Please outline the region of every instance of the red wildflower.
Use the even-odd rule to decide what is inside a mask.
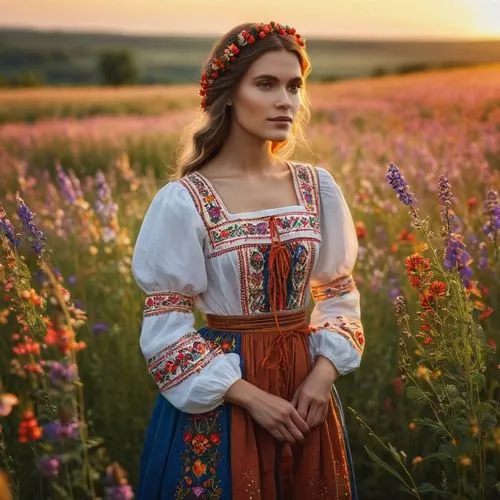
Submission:
[[[407,229],[403,229],[400,233],[397,240],[401,241],[414,243],[416,240],[416,236]]]
[[[432,304],[434,301],[435,297],[431,294],[429,290],[426,289],[421,292],[419,296],[420,303],[423,308],[427,310],[432,308]]]
[[[412,286],[418,289],[421,289],[428,282],[431,277],[432,273],[430,269],[430,260],[424,257],[417,253],[415,253],[405,258],[405,262],[406,272],[409,280]]]
[[[404,389],[405,383],[401,377],[402,376],[397,376],[392,380],[392,384],[394,388],[396,395],[400,396],[404,393]]]
[[[469,210],[471,210],[475,208],[478,204],[478,200],[477,197],[473,196],[467,200],[467,205]]]
[[[494,309],[488,306],[486,310],[482,311],[479,317],[480,320],[482,320],[490,316],[494,311]]]
[[[414,288],[418,289],[420,288],[422,283],[421,280],[420,276],[416,275],[410,275],[409,278],[410,283]]]
[[[430,270],[430,259],[424,257],[417,253],[415,253],[405,258],[405,264],[407,272],[424,272]]]
[[[424,338],[423,344],[427,345],[428,344],[432,343],[433,339],[429,335],[425,335],[427,336]]]
[[[367,231],[365,226],[363,222],[361,221],[359,221],[355,223],[356,232],[358,239],[362,239],[363,238],[367,235]]]
[[[32,410],[26,410],[23,415],[22,419],[19,425],[19,436],[18,438],[20,443],[27,443],[30,441],[34,441],[39,440],[42,436],[43,430],[38,424],[38,422]]]
[[[435,280],[430,284],[429,289],[430,294],[434,296],[435,297],[441,297],[445,295],[447,290],[447,284],[441,281]]]

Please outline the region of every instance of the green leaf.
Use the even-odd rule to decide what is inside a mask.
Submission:
[[[366,446],[363,446],[370,457],[370,458],[383,468],[392,475],[408,487],[408,485],[404,480],[401,475],[385,462],[380,458]]]
[[[492,430],[495,426],[497,422],[497,419],[495,415],[491,414],[487,414],[482,417],[481,422],[481,428],[486,431]]]
[[[486,379],[484,375],[478,372],[476,372],[471,376],[471,380],[473,384],[477,386],[477,390],[479,391],[481,390],[485,387],[486,383]]]
[[[410,386],[406,387],[405,392],[406,396],[411,400],[418,401],[423,401],[427,398],[424,396],[428,397],[432,395],[415,386]]]
[[[445,452],[434,452],[424,457],[424,461],[429,459],[434,458],[442,460],[448,460],[453,461],[455,457]]]
[[[440,496],[446,498],[452,498],[453,494],[450,492],[444,491],[437,488],[432,484],[430,483],[424,483],[416,488],[419,493],[435,493]]]
[[[445,392],[447,393],[449,397],[452,397],[459,396],[459,392],[456,386],[451,384],[447,384],[444,388]]]

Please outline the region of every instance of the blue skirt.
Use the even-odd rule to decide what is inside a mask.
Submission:
[[[231,423],[232,405],[226,402],[210,412],[199,414],[189,414],[179,411],[159,393],[156,400],[146,434],[141,459],[139,484],[137,494],[139,500],[217,499],[232,500],[231,445]],[[241,353],[241,334],[217,331],[202,326],[198,331],[203,338],[223,346],[226,352]],[[332,395],[339,412],[349,471],[349,479],[352,499],[358,499],[352,458],[345,423],[345,418],[336,388],[332,385]],[[241,371],[245,373],[243,356],[241,356]],[[275,498],[280,499],[279,490]]]

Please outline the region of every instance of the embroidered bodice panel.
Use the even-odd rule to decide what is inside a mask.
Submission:
[[[299,205],[234,214],[230,214],[210,181],[200,173],[194,172],[177,181],[188,190],[205,229],[204,252],[206,259],[206,269],[209,285],[206,291],[196,298],[196,306],[204,312],[213,312],[211,305],[221,296],[227,300],[217,308],[221,314],[248,314],[265,313],[271,311],[268,293],[269,268],[268,263],[271,242],[270,218],[274,218],[280,239],[286,246],[291,259],[291,265],[287,281],[286,311],[306,306],[310,299],[309,283],[321,242],[319,185],[317,172],[311,165],[289,164]],[[237,297],[238,305],[230,310],[228,306],[236,306],[230,296]]]

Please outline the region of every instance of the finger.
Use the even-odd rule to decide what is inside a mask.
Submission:
[[[292,422],[298,429],[302,434],[309,432],[310,428],[306,421],[301,417],[297,410],[296,410],[292,412],[290,417]]]
[[[284,440],[292,444],[296,444],[296,440],[294,436],[290,431],[285,425],[281,425],[278,429],[281,435],[283,436]]]
[[[322,405],[318,408],[318,412],[317,412],[315,421],[313,425],[317,426],[323,423],[325,420],[327,416],[328,412],[328,405]]]
[[[301,391],[302,385],[302,383],[296,390],[292,399],[291,404],[295,407],[299,399]]]
[[[310,402],[302,393],[299,397],[297,409],[298,414],[299,414],[304,421],[306,420],[308,412]]]
[[[305,439],[305,436],[306,432],[302,432],[298,427],[292,420],[291,417],[286,424],[288,431],[292,434],[296,441],[301,442]]]
[[[316,405],[315,406],[314,404],[309,407],[309,411],[307,415],[306,421],[308,425],[312,428],[316,426],[319,418],[321,409]]]
[[[271,429],[273,430],[269,430],[269,431],[277,441],[281,442],[285,442],[286,440],[285,438],[278,429]]]

